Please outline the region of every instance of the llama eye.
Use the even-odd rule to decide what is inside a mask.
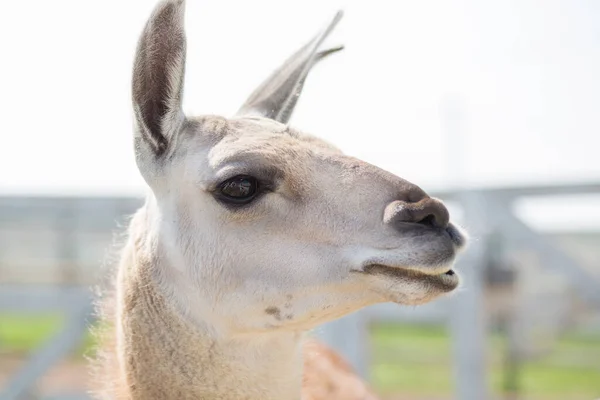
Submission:
[[[224,200],[232,203],[241,204],[247,203],[254,199],[258,193],[259,185],[257,179],[249,176],[237,176],[228,180],[227,180],[220,184],[219,189],[220,197]]]

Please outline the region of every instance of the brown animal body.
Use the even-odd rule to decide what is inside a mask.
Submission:
[[[232,373],[233,382],[228,383],[243,390],[239,396],[230,397],[218,392],[206,394],[206,386],[216,388],[224,384],[225,378],[219,375],[210,377],[203,376],[202,369],[223,355],[218,354],[216,343],[207,339],[173,310],[158,291],[151,279],[155,265],[140,253],[144,247],[143,231],[137,231],[142,213],[138,213],[131,222],[129,243],[124,248],[115,288],[104,292],[105,298],[99,302],[98,314],[105,324],[104,329],[97,332],[101,345],[98,358],[94,364],[96,382],[92,393],[98,399],[224,399],[251,398],[237,382],[236,373]],[[367,385],[339,355],[318,341],[295,332],[290,343],[301,348],[298,360],[303,363],[302,373],[301,390],[302,400],[375,400],[375,396]],[[208,382],[215,378],[217,382]]]

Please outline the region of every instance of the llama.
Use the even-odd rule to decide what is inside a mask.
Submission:
[[[318,50],[342,15],[338,13],[326,29],[294,54],[261,85],[233,117],[208,116],[188,117],[181,111],[186,49],[183,0],[163,0],[156,6],[139,39],[133,70],[134,149],[137,165],[150,190],[143,207],[133,216],[116,274],[114,294],[102,300],[102,314],[109,336],[102,345],[104,355],[98,357],[102,387],[95,393],[99,399],[250,399],[265,400],[374,399],[370,390],[339,357],[320,344],[304,337],[312,328],[369,305],[384,302],[412,305],[422,304],[454,290],[460,283],[452,265],[459,250],[465,246],[465,234],[449,220],[449,214],[442,202],[427,195],[421,188],[363,161],[345,155],[330,144],[289,127],[288,123],[307,74],[315,62],[341,49]]]

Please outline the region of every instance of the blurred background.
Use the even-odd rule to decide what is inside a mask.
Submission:
[[[422,307],[404,308],[389,304],[370,307],[313,332],[341,352],[384,399],[426,400],[549,399],[590,400],[600,398],[600,2],[592,0],[412,1],[306,0],[299,2],[268,0],[187,0],[188,59],[184,108],[187,113],[232,115],[257,84],[342,7],[346,15],[328,43],[347,45],[345,50],[313,69],[291,124],[326,139],[348,153],[375,164],[413,182],[448,202],[455,217],[472,235],[471,247],[458,262],[465,286],[460,292]],[[88,379],[84,355],[91,352],[90,288],[103,278],[103,267],[113,261],[128,217],[141,205],[145,187],[134,163],[131,135],[130,74],[137,38],[155,0],[51,1],[0,1],[0,107],[2,114],[0,157],[0,399],[85,399]]]

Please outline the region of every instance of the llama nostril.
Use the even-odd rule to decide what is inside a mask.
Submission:
[[[417,221],[417,223],[433,227],[437,226],[436,225],[435,216],[431,214],[427,216],[419,221]]]
[[[424,203],[421,207],[422,218],[416,222],[423,224],[427,226],[438,228],[446,228],[449,223],[449,213],[447,209],[440,200],[429,198],[419,203]]]
[[[389,204],[385,211],[384,218],[384,223],[395,225],[403,223],[415,223],[434,228],[444,228],[448,226],[449,222],[449,214],[447,209],[439,200],[431,198],[425,198],[418,202],[414,203],[409,203],[401,201],[397,201]]]

